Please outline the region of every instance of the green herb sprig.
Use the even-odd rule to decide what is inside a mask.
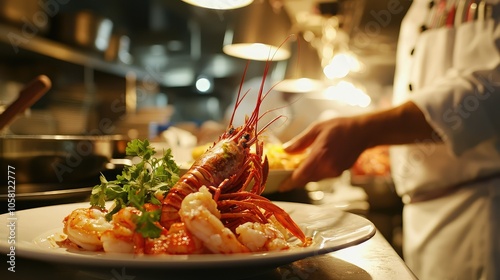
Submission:
[[[147,212],[143,205],[146,203],[151,203],[155,205],[161,205],[160,199],[163,198],[170,189],[179,179],[179,167],[174,161],[170,148],[163,152],[163,157],[155,157],[156,152],[147,139],[143,141],[136,139],[127,143],[126,152],[128,156],[140,158],[140,162],[124,167],[121,175],[117,175],[115,180],[109,181],[101,173],[100,180],[100,184],[93,187],[90,199],[91,206],[98,207],[104,210],[106,201],[115,201],[114,206],[105,217],[109,220],[121,209],[128,206],[132,206],[142,211],[142,215],[136,217],[135,221],[137,226],[136,231],[140,233],[145,237],[155,238],[160,236],[161,229],[156,225],[160,218],[160,210]]]

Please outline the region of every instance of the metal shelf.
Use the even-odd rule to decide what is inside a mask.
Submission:
[[[52,40],[29,34],[25,34],[21,29],[0,24],[0,42],[11,46],[13,55],[17,54],[21,50],[26,50],[37,54],[66,62],[91,68],[100,71],[124,77],[129,74],[134,73],[138,79],[152,78],[152,75],[143,69],[135,66],[115,63],[106,61],[96,54],[89,53]]]

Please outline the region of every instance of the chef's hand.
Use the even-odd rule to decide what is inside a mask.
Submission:
[[[421,140],[431,140],[436,143],[442,143],[441,137],[433,129],[420,109],[413,102],[409,101],[396,107],[381,111],[357,116],[332,119],[314,124],[299,135],[284,145],[285,151],[289,153],[301,152],[309,148],[309,154],[306,158],[292,174],[280,187],[280,191],[285,191],[300,187],[304,187],[306,183],[340,175],[354,164],[361,153],[366,149],[380,145],[390,145],[409,144]]]
[[[302,152],[309,148],[309,154],[305,159],[286,181],[280,186],[280,191],[286,191],[300,187],[304,187],[306,183],[332,177],[336,177],[340,175],[354,164],[360,154],[364,151],[368,144],[366,138],[363,137],[362,128],[358,124],[357,118],[353,117],[351,118],[337,118],[324,121],[313,124],[301,134],[284,144],[285,151],[292,154]]]

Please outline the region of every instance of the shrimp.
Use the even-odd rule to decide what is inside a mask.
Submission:
[[[150,238],[146,239],[145,244],[145,254],[198,254],[205,253],[205,250],[202,241],[197,238],[191,233],[187,229],[184,223],[174,223],[170,228],[166,234],[162,234],[159,238]]]
[[[64,218],[63,223],[64,224],[63,231],[67,236],[67,240],[88,251],[99,251],[103,249],[102,234],[107,230],[112,229],[112,224],[105,219],[106,212],[96,208],[78,208],[73,211],[67,216]]]
[[[182,222],[173,224],[168,231],[162,227],[162,232],[160,236],[156,238],[144,238],[140,233],[136,232],[137,227],[134,218],[143,214],[139,209],[132,207],[125,207],[114,214],[111,222],[112,228],[103,232],[101,238],[103,248],[105,252],[114,253],[154,254],[152,255],[165,254],[198,254],[205,253],[206,251],[202,241],[195,237],[185,226]]]
[[[286,240],[286,236],[276,227],[271,223],[262,224],[255,222],[248,222],[241,225],[236,228],[236,232],[238,235],[238,240],[253,252],[266,251],[277,251],[291,248]]]
[[[217,205],[207,187],[202,186],[198,192],[187,195],[182,202],[179,213],[181,218],[184,222],[186,227],[191,233],[202,241],[205,247],[214,253],[241,253],[250,251],[248,248],[239,242],[236,236],[230,229],[226,228],[220,220],[220,214],[217,209]]]
[[[107,230],[102,233],[101,239],[104,251],[114,253],[142,253],[144,245],[144,240],[140,234],[136,232],[136,225],[134,221],[135,216],[139,216],[143,213],[135,207],[126,207],[121,209],[112,216],[112,228]]]

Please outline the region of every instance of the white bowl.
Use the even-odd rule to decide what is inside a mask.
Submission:
[[[265,190],[264,188],[263,194],[268,194],[277,192],[279,187],[283,181],[290,177],[293,172],[293,170],[281,169],[270,169],[269,172],[267,180]]]

